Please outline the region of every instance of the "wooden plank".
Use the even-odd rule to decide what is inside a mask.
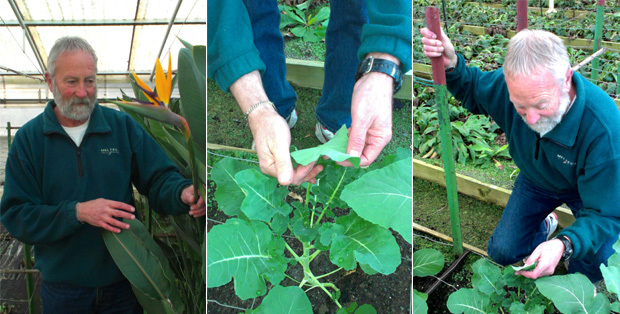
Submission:
[[[412,223],[414,229],[420,231],[449,242],[453,243],[453,238],[449,236],[428,228],[423,226],[416,223]],[[473,246],[466,243],[463,243],[463,247],[464,247],[469,250],[475,252],[484,256],[488,257],[488,256],[487,252],[483,250]]]
[[[511,194],[511,190],[485,183],[470,177],[457,173],[457,189],[459,193],[470,196],[483,201],[505,207]],[[443,168],[428,164],[422,161],[413,159],[413,176],[422,179],[445,186],[445,177]],[[560,226],[565,227],[570,226],[575,220],[570,210],[562,207],[557,207],[555,211],[558,216]]]
[[[302,87],[317,89],[322,89],[324,78],[324,62],[293,59],[286,59],[287,71],[287,79],[291,84]],[[404,74],[401,91],[394,95],[395,98],[405,100],[412,100],[412,79],[413,75],[411,70]]]
[[[584,17],[586,15],[592,12],[580,10],[560,10],[556,5],[555,9],[559,13],[566,11],[566,17],[576,18],[579,19]],[[505,9],[504,5],[500,3],[487,3],[471,2],[470,0],[469,4],[474,4],[495,9]],[[542,10],[544,14],[548,10],[548,6],[543,8],[537,7],[529,7],[528,10],[534,14],[539,14]]]
[[[413,70],[415,76],[424,78],[428,79],[432,79],[432,72],[431,67],[430,65],[415,63],[412,66],[412,72]],[[620,111],[620,98],[615,98],[617,99],[613,99]]]
[[[565,46],[569,46],[586,50],[593,50],[593,44],[591,39],[580,39],[582,38],[574,39],[570,39],[566,37],[562,36],[557,36],[564,41]],[[462,30],[467,31],[473,34],[478,35],[486,35],[486,29],[485,27],[469,25],[463,25]],[[620,43],[606,41],[602,41],[600,46],[615,50],[620,50]],[[517,33],[512,30],[507,30],[507,38],[511,38]]]

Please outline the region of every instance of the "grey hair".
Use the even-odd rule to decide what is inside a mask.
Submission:
[[[80,37],[70,37],[68,36],[57,39],[55,43],[51,49],[48,58],[47,65],[49,74],[53,78],[55,74],[55,68],[56,62],[58,58],[62,53],[66,52],[70,52],[83,51],[89,53],[93,57],[95,65],[95,72],[97,72],[97,58],[96,54],[94,50],[87,41]]]
[[[503,70],[506,77],[514,78],[521,76],[529,76],[535,74],[541,73],[541,70],[546,70],[553,75],[556,80],[556,84],[561,85],[565,80],[566,73],[570,67],[570,63],[567,51],[561,39],[553,33],[542,30],[534,30],[524,29],[511,38],[508,44],[506,56],[503,66]]]

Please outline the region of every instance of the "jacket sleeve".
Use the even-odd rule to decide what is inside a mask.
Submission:
[[[258,50],[254,44],[251,22],[245,4],[240,0],[221,1],[217,0],[208,0],[207,16],[208,20],[207,27],[207,73],[209,78],[214,79],[221,89],[228,92],[231,85],[242,76],[255,70],[264,71],[266,67],[260,57]]]
[[[412,0],[372,0],[367,2],[367,9],[369,22],[363,26],[361,38],[361,45],[358,51],[358,59],[363,60],[368,53],[375,52],[387,53],[396,57],[401,61],[401,69],[404,73],[411,69],[412,63]]]
[[[584,208],[577,211],[575,223],[568,227],[561,230],[560,234],[568,236],[572,240],[574,250],[572,259],[581,259],[588,255],[594,255],[608,239],[617,240],[620,230],[620,212],[618,208],[620,201],[620,156],[610,156],[614,150],[613,144],[609,143],[604,144],[600,143],[591,152],[589,159],[603,161],[602,156],[607,156],[606,162],[594,164],[585,167],[583,174],[578,177],[578,189]]]
[[[44,205],[43,196],[35,168],[36,158],[28,147],[37,143],[28,143],[25,134],[21,134],[19,130],[8,154],[5,171],[5,183],[4,190],[0,204],[0,220],[12,236],[27,244],[52,243],[72,234],[82,226],[75,215],[75,206],[78,201],[63,201],[56,205]]]
[[[189,206],[183,203],[180,198],[182,190],[186,187],[192,184],[191,180],[185,178],[180,174],[178,169],[155,140],[143,130],[141,126],[131,119],[130,122],[133,126],[132,131],[132,150],[133,156],[131,161],[132,177],[132,181],[137,190],[143,195],[148,196],[150,208],[158,212],[174,215],[186,214],[189,210]]]

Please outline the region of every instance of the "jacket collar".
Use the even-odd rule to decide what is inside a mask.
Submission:
[[[580,74],[574,71],[572,81],[576,90],[576,98],[573,104],[565,114],[560,123],[553,129],[543,137],[551,140],[567,147],[573,147],[576,141],[585,108],[585,93],[583,80],[586,79]]]
[[[58,121],[54,111],[55,104],[54,100],[50,100],[47,104],[44,110],[43,117],[43,131],[45,135],[52,133],[59,133],[63,134],[66,133]],[[86,134],[91,133],[104,133],[111,132],[111,128],[109,124],[105,118],[102,108],[97,102],[90,117],[90,121]]]

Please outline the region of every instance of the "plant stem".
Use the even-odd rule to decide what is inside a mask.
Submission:
[[[322,275],[316,277],[316,279],[320,279],[324,277],[326,277],[339,271],[343,269],[342,267],[339,268],[329,273]]]
[[[341,177],[338,183],[338,184],[334,190],[328,201],[324,207],[322,212],[317,220],[317,222],[320,222],[323,216],[328,209],[330,204],[334,198],[342,183],[344,178],[347,171],[347,168],[345,168]]]
[[[315,251],[311,256],[310,254],[309,258],[310,263],[312,260],[315,260],[313,259],[321,253],[321,252],[322,251],[319,250]]]
[[[288,244],[288,243],[285,242],[285,245],[287,249],[294,257],[298,262],[300,259],[300,258]]]
[[[314,258],[322,251],[318,250],[311,255],[310,254],[310,250],[312,246],[310,243],[302,242],[303,248],[303,254],[301,257],[297,257],[296,259],[302,267],[304,272],[304,278],[299,285],[300,289],[307,281],[311,287],[307,291],[311,290],[315,287],[319,287],[326,293],[329,295],[339,308],[342,308],[338,301],[333,298],[332,294],[328,291],[326,287],[329,287],[336,291],[340,291],[334,284],[330,283],[321,283],[318,279],[321,277],[316,277],[312,272],[310,268],[311,257]],[[287,248],[289,247],[287,244]]]

